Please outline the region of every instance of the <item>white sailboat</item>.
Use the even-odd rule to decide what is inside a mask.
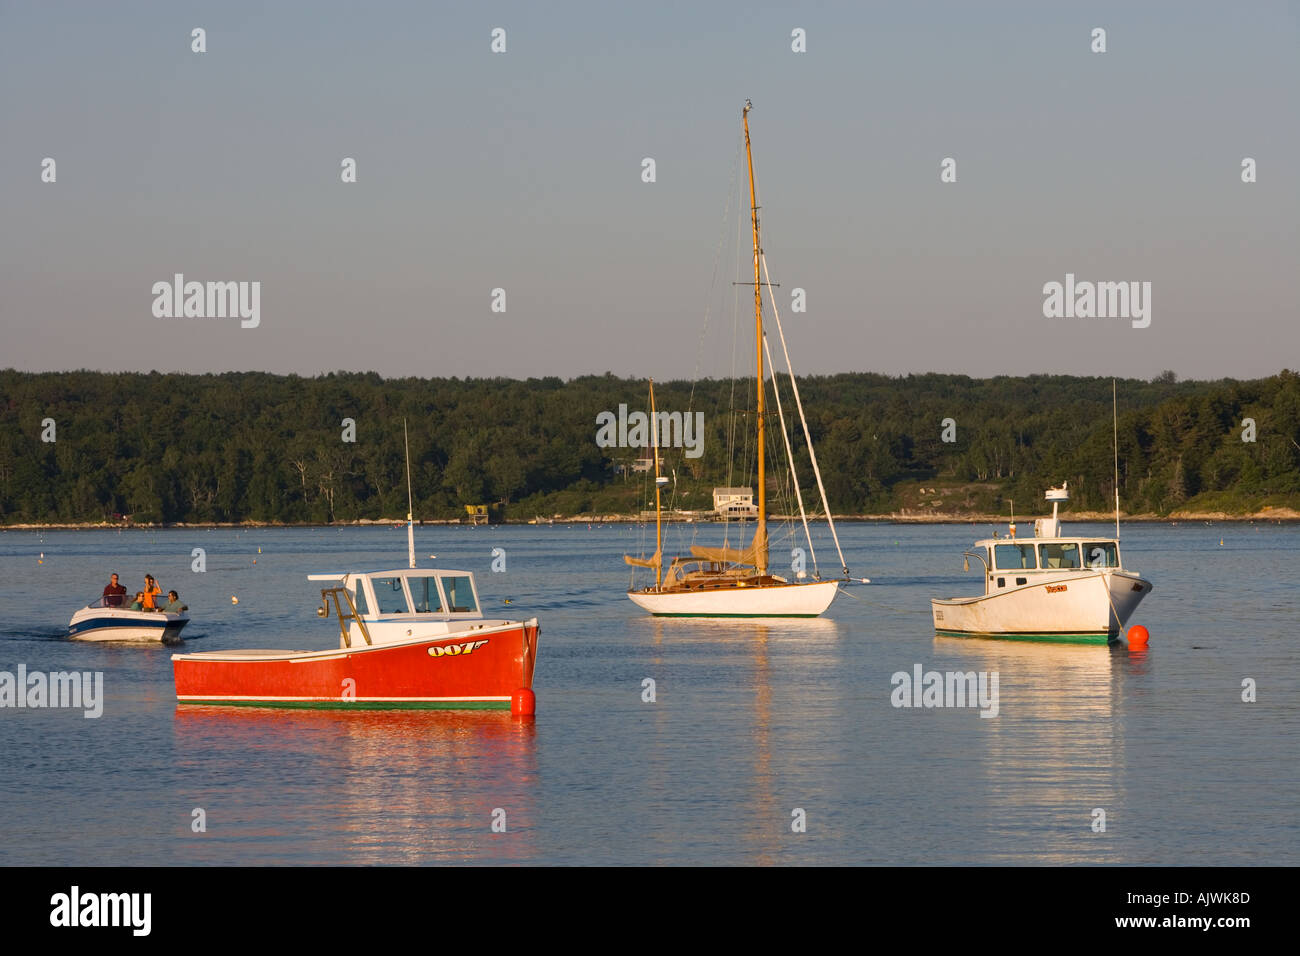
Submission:
[[[675,558],[664,569],[661,488],[667,481],[659,471],[658,422],[654,407],[653,382],[650,391],[652,450],[656,485],[656,552],[649,558],[624,557],[629,565],[655,569],[655,584],[628,590],[628,596],[637,606],[656,616],[735,618],[772,617],[817,617],[827,610],[837,594],[839,583],[835,580],[791,581],[770,572],[768,551],[765,444],[766,432],[764,353],[771,354],[763,331],[762,272],[766,267],[761,247],[748,118],[752,105],[747,101],[742,116],[749,177],[753,247],[757,385],[757,515],[754,536],[746,548],[692,546],[690,558]],[[839,545],[792,370],[789,377],[827,519],[838,551]],[[793,475],[793,459],[778,392],[774,388],[783,439]],[[797,477],[793,485],[810,550],[812,543]],[[788,367],[789,357],[774,300],[773,312]]]

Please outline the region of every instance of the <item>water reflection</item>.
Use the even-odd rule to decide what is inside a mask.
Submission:
[[[1041,864],[1114,862],[1120,858],[1115,841],[1091,829],[1093,808],[1103,808],[1110,818],[1125,804],[1126,752],[1123,722],[1115,718],[1124,694],[1124,673],[1131,663],[1120,648],[1058,644],[1035,644],[935,636],[935,649],[944,659],[934,669],[999,672],[999,717],[980,721],[980,764],[985,772],[990,831],[997,845],[987,862],[1025,862],[1027,854]]]
[[[204,806],[224,837],[247,838],[249,846],[294,837],[294,845],[269,851],[286,863],[302,857],[333,863],[526,862],[537,858],[535,793],[537,785],[535,724],[504,712],[291,710],[183,705],[177,706],[173,723],[177,757],[182,774],[218,783],[207,794],[195,793],[196,806]],[[506,833],[491,832],[495,809],[505,810]],[[204,842],[200,835],[190,848],[202,861]]]

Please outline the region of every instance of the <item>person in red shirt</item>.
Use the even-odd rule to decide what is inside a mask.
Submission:
[[[117,573],[112,573],[110,584],[105,587],[103,591],[103,603],[105,607],[120,607],[123,605],[127,591],[125,587],[119,584],[119,577]]]

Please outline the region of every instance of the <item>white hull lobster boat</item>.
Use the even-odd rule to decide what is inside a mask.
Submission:
[[[1069,643],[1114,643],[1142,599],[1152,590],[1151,582],[1122,567],[1118,539],[1062,535],[1057,509],[1061,501],[1069,500],[1067,487],[1049,490],[1046,496],[1053,504],[1053,517],[1036,521],[1034,540],[1015,539],[1013,523],[1010,537],[980,540],[965,554],[984,564],[985,593],[974,597],[931,599],[934,630],[942,636],[989,637]]]
[[[74,613],[69,624],[69,637],[78,640],[108,642],[174,643],[179,641],[181,631],[189,621],[188,615],[158,611],[134,611],[123,607],[106,606],[102,598]]]

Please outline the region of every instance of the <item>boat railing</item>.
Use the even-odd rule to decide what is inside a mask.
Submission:
[[[366,624],[358,612],[349,589],[341,586],[321,589],[322,605],[317,611],[319,617],[329,617],[331,600],[339,622],[340,632],[340,647],[348,648],[352,646],[348,622],[353,621],[357,624],[367,646],[373,643]],[[344,603],[348,609],[345,614]]]

